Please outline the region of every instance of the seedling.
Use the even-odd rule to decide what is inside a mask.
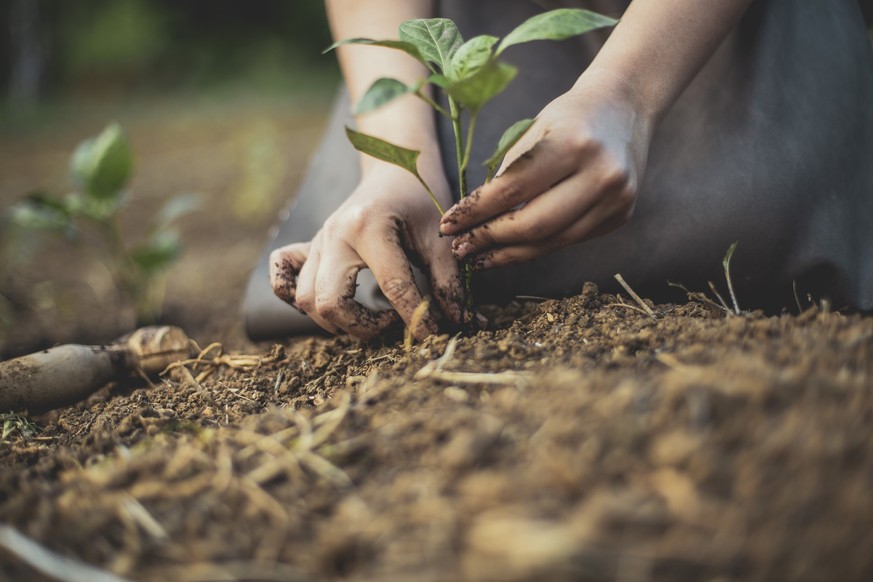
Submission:
[[[718,311],[722,311],[731,316],[740,315],[741,312],[733,286],[732,278],[730,272],[730,263],[738,244],[738,240],[731,244],[722,260],[722,264],[730,296],[732,300],[733,310],[728,304],[713,282],[709,280],[708,285],[713,295],[718,299],[717,303],[707,297],[704,293],[696,292],[692,292],[683,285],[678,283],[668,282],[669,286],[678,288],[684,291],[690,300],[698,301],[711,307]],[[797,299],[797,291],[794,285],[795,299]],[[800,308],[799,299],[798,306]]]
[[[0,427],[0,445],[3,445],[10,437],[19,436],[28,439],[37,435],[40,431],[39,427],[26,417],[19,415],[11,413],[0,413],[0,421],[2,421],[2,427]]]
[[[394,78],[381,78],[374,82],[354,108],[356,115],[364,114],[405,95],[414,95],[428,103],[436,112],[450,120],[453,128],[459,183],[459,199],[468,195],[467,174],[477,119],[484,106],[507,88],[517,73],[517,68],[500,59],[506,48],[537,40],[564,40],[593,30],[616,25],[616,20],[582,9],[556,9],[530,18],[502,39],[488,35],[477,36],[465,42],[453,20],[442,18],[409,20],[399,25],[399,40],[379,40],[360,38],[342,40],[329,47],[326,52],[347,44],[371,45],[404,51],[427,67],[430,72],[428,77],[410,86]],[[382,139],[346,128],[348,138],[357,150],[405,169],[415,176],[430,195],[440,215],[445,211],[417,170],[417,162],[420,152],[387,142]],[[534,119],[524,119],[513,124],[504,132],[493,154],[486,160],[487,176],[486,183],[492,179],[509,149],[521,138],[534,123]],[[466,259],[463,264],[464,300],[464,325],[469,331],[475,320],[471,287],[471,264]],[[430,97],[430,88],[443,95],[447,108]]]
[[[178,218],[194,209],[197,200],[191,195],[178,196],[169,200],[153,219],[149,232],[138,244],[129,246],[123,239],[119,223],[120,214],[127,201],[126,190],[133,169],[133,154],[124,133],[117,124],[112,124],[97,136],[86,140],[77,147],[70,160],[71,175],[79,190],[62,197],[39,193],[30,194],[26,200],[13,207],[10,216],[12,223],[27,231],[49,231],[86,244],[104,263],[112,275],[117,288],[133,304],[138,324],[153,323],[160,315],[162,301],[163,281],[159,276],[174,263],[181,251],[180,236],[170,227]]]

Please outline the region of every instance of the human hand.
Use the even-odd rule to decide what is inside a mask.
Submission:
[[[452,251],[459,260],[469,256],[474,269],[481,270],[528,261],[571,244],[608,233],[628,221],[633,213],[637,189],[644,171],[653,121],[640,113],[624,95],[610,83],[586,83],[584,75],[577,85],[544,108],[529,131],[508,153],[496,177],[447,211],[439,226],[444,235],[457,235],[452,244]]]
[[[439,330],[440,314],[433,306],[420,318],[413,315],[423,298],[414,281],[411,264],[416,264],[429,276],[439,310],[455,325],[461,320],[461,291],[457,263],[450,251],[450,239],[440,237],[435,226],[439,215],[428,195],[416,179],[401,169],[379,163],[365,173],[355,191],[325,222],[322,228],[310,242],[292,244],[273,251],[270,257],[270,281],[277,296],[308,315],[323,328],[333,333],[345,332],[363,339],[373,339],[401,318],[419,340]],[[357,273],[365,267],[371,270],[379,286],[395,310],[372,311],[354,300]],[[422,172],[435,194],[445,206],[451,202],[449,188],[441,169],[424,168]]]

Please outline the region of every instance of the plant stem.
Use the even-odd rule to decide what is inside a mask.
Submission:
[[[464,198],[468,195],[466,177],[466,166],[464,163],[464,155],[465,149],[463,141],[462,116],[463,110],[456,103],[453,99],[449,98],[453,130],[455,141],[456,161],[459,172],[459,191],[460,199]]]
[[[476,123],[477,117],[476,113],[472,113],[469,121],[462,163],[460,171],[466,176],[466,171],[468,168],[471,154],[474,130]]]
[[[151,296],[150,281],[146,279],[141,279],[121,236],[117,216],[113,214],[105,220],[98,223],[109,251],[110,270],[114,275],[118,286],[133,304],[137,325],[154,323],[157,318]]]
[[[453,130],[455,141],[456,157],[459,173],[459,198],[463,199],[468,195],[466,170],[469,159],[469,151],[471,147],[474,119],[471,120],[468,130],[466,148],[463,140],[462,117],[463,109],[449,96],[449,101]],[[463,258],[462,265],[463,295],[462,310],[462,323],[466,332],[471,334],[475,329],[475,315],[472,288],[472,270],[469,258]]]
[[[429,187],[425,181],[419,177],[419,181],[425,189],[429,195],[432,201],[436,207],[441,217],[445,214],[445,211],[437,198],[433,192]]]
[[[452,119],[452,115],[432,99],[423,93],[420,88],[415,94],[417,96],[428,104],[436,111],[440,114],[449,119]]]

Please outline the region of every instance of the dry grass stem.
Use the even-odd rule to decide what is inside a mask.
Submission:
[[[683,285],[679,283],[669,282],[668,280],[668,286],[680,289],[685,292],[689,301],[695,301],[713,309],[717,312],[723,312],[730,313],[730,310],[708,298],[706,295],[700,292],[693,292]]]
[[[51,578],[66,582],[127,582],[127,580],[111,573],[56,553],[48,549],[9,526],[0,524],[0,546],[15,557],[28,565],[35,570]]]
[[[613,276],[616,280],[637,303],[645,313],[653,319],[657,319],[656,315],[654,312],[642,299],[630,286],[624,279],[620,273],[617,273]]]
[[[442,356],[426,364],[415,374],[414,379],[419,380],[428,379],[460,384],[513,385],[520,389],[527,387],[530,383],[529,377],[525,374],[509,370],[496,373],[473,373],[443,370],[444,366],[452,359],[456,348],[458,338],[454,337],[449,342]]]
[[[711,291],[716,297],[720,304],[722,309],[726,312],[731,315],[737,315],[730,308],[727,303],[723,297],[718,291],[713,282],[709,281],[708,284]]]
[[[137,525],[153,538],[157,540],[163,540],[168,538],[167,532],[161,525],[138,500],[128,495],[123,495],[121,502],[121,509],[128,514]]]
[[[411,318],[410,325],[404,329],[404,348],[407,352],[412,348],[413,340],[414,339],[413,330],[415,329],[421,324],[429,309],[430,303],[429,299],[425,296],[414,311]]]
[[[629,309],[640,313],[645,316],[649,316],[649,313],[637,306],[624,303],[620,301],[616,303],[605,304],[605,307],[615,308],[619,307]]]
[[[280,351],[274,351],[266,356],[235,354],[225,354],[221,343],[215,342],[202,349],[192,340],[192,344],[200,351],[196,357],[175,362],[167,367],[162,374],[166,374],[177,369],[186,369],[189,365],[195,372],[199,368],[203,368],[196,377],[198,383],[203,381],[209,377],[220,367],[225,366],[233,370],[257,368],[264,364],[276,362],[284,356]],[[208,357],[212,352],[216,352],[212,357]]]

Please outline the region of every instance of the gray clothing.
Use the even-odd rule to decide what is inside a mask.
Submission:
[[[732,241],[740,241],[732,262],[732,274],[741,307],[775,310],[794,305],[793,285],[803,297],[830,298],[836,307],[873,310],[873,50],[856,0],[758,0],[673,106],[655,132],[632,221],[607,236],[571,246],[531,262],[478,274],[474,294],[480,302],[501,302],[515,295],[566,296],[578,292],[587,280],[610,292],[618,289],[612,275],[619,272],[640,294],[659,300],[684,299],[667,281],[680,282],[692,290],[706,290],[708,281],[723,282],[721,259]],[[510,89],[482,111],[468,181],[473,187],[484,180],[482,164],[505,128],[518,119],[535,116],[548,102],[568,90],[596,53],[608,34],[604,32],[562,42],[539,42],[508,49],[504,56],[521,69]],[[270,249],[292,242],[308,240],[357,183],[358,163],[341,130],[348,104],[340,101],[298,196],[297,206],[270,244]],[[549,7],[577,5],[620,17],[628,1],[553,2],[522,0],[441,0],[439,13],[456,21],[465,38],[484,33],[503,36],[523,20]],[[244,308],[250,336],[264,338],[312,331],[311,321],[273,297],[267,280],[266,252],[251,279]],[[454,160],[450,125],[441,121],[439,132],[445,160]],[[371,277],[358,288],[362,301],[379,300]],[[450,182],[457,182],[456,171],[446,164]]]

